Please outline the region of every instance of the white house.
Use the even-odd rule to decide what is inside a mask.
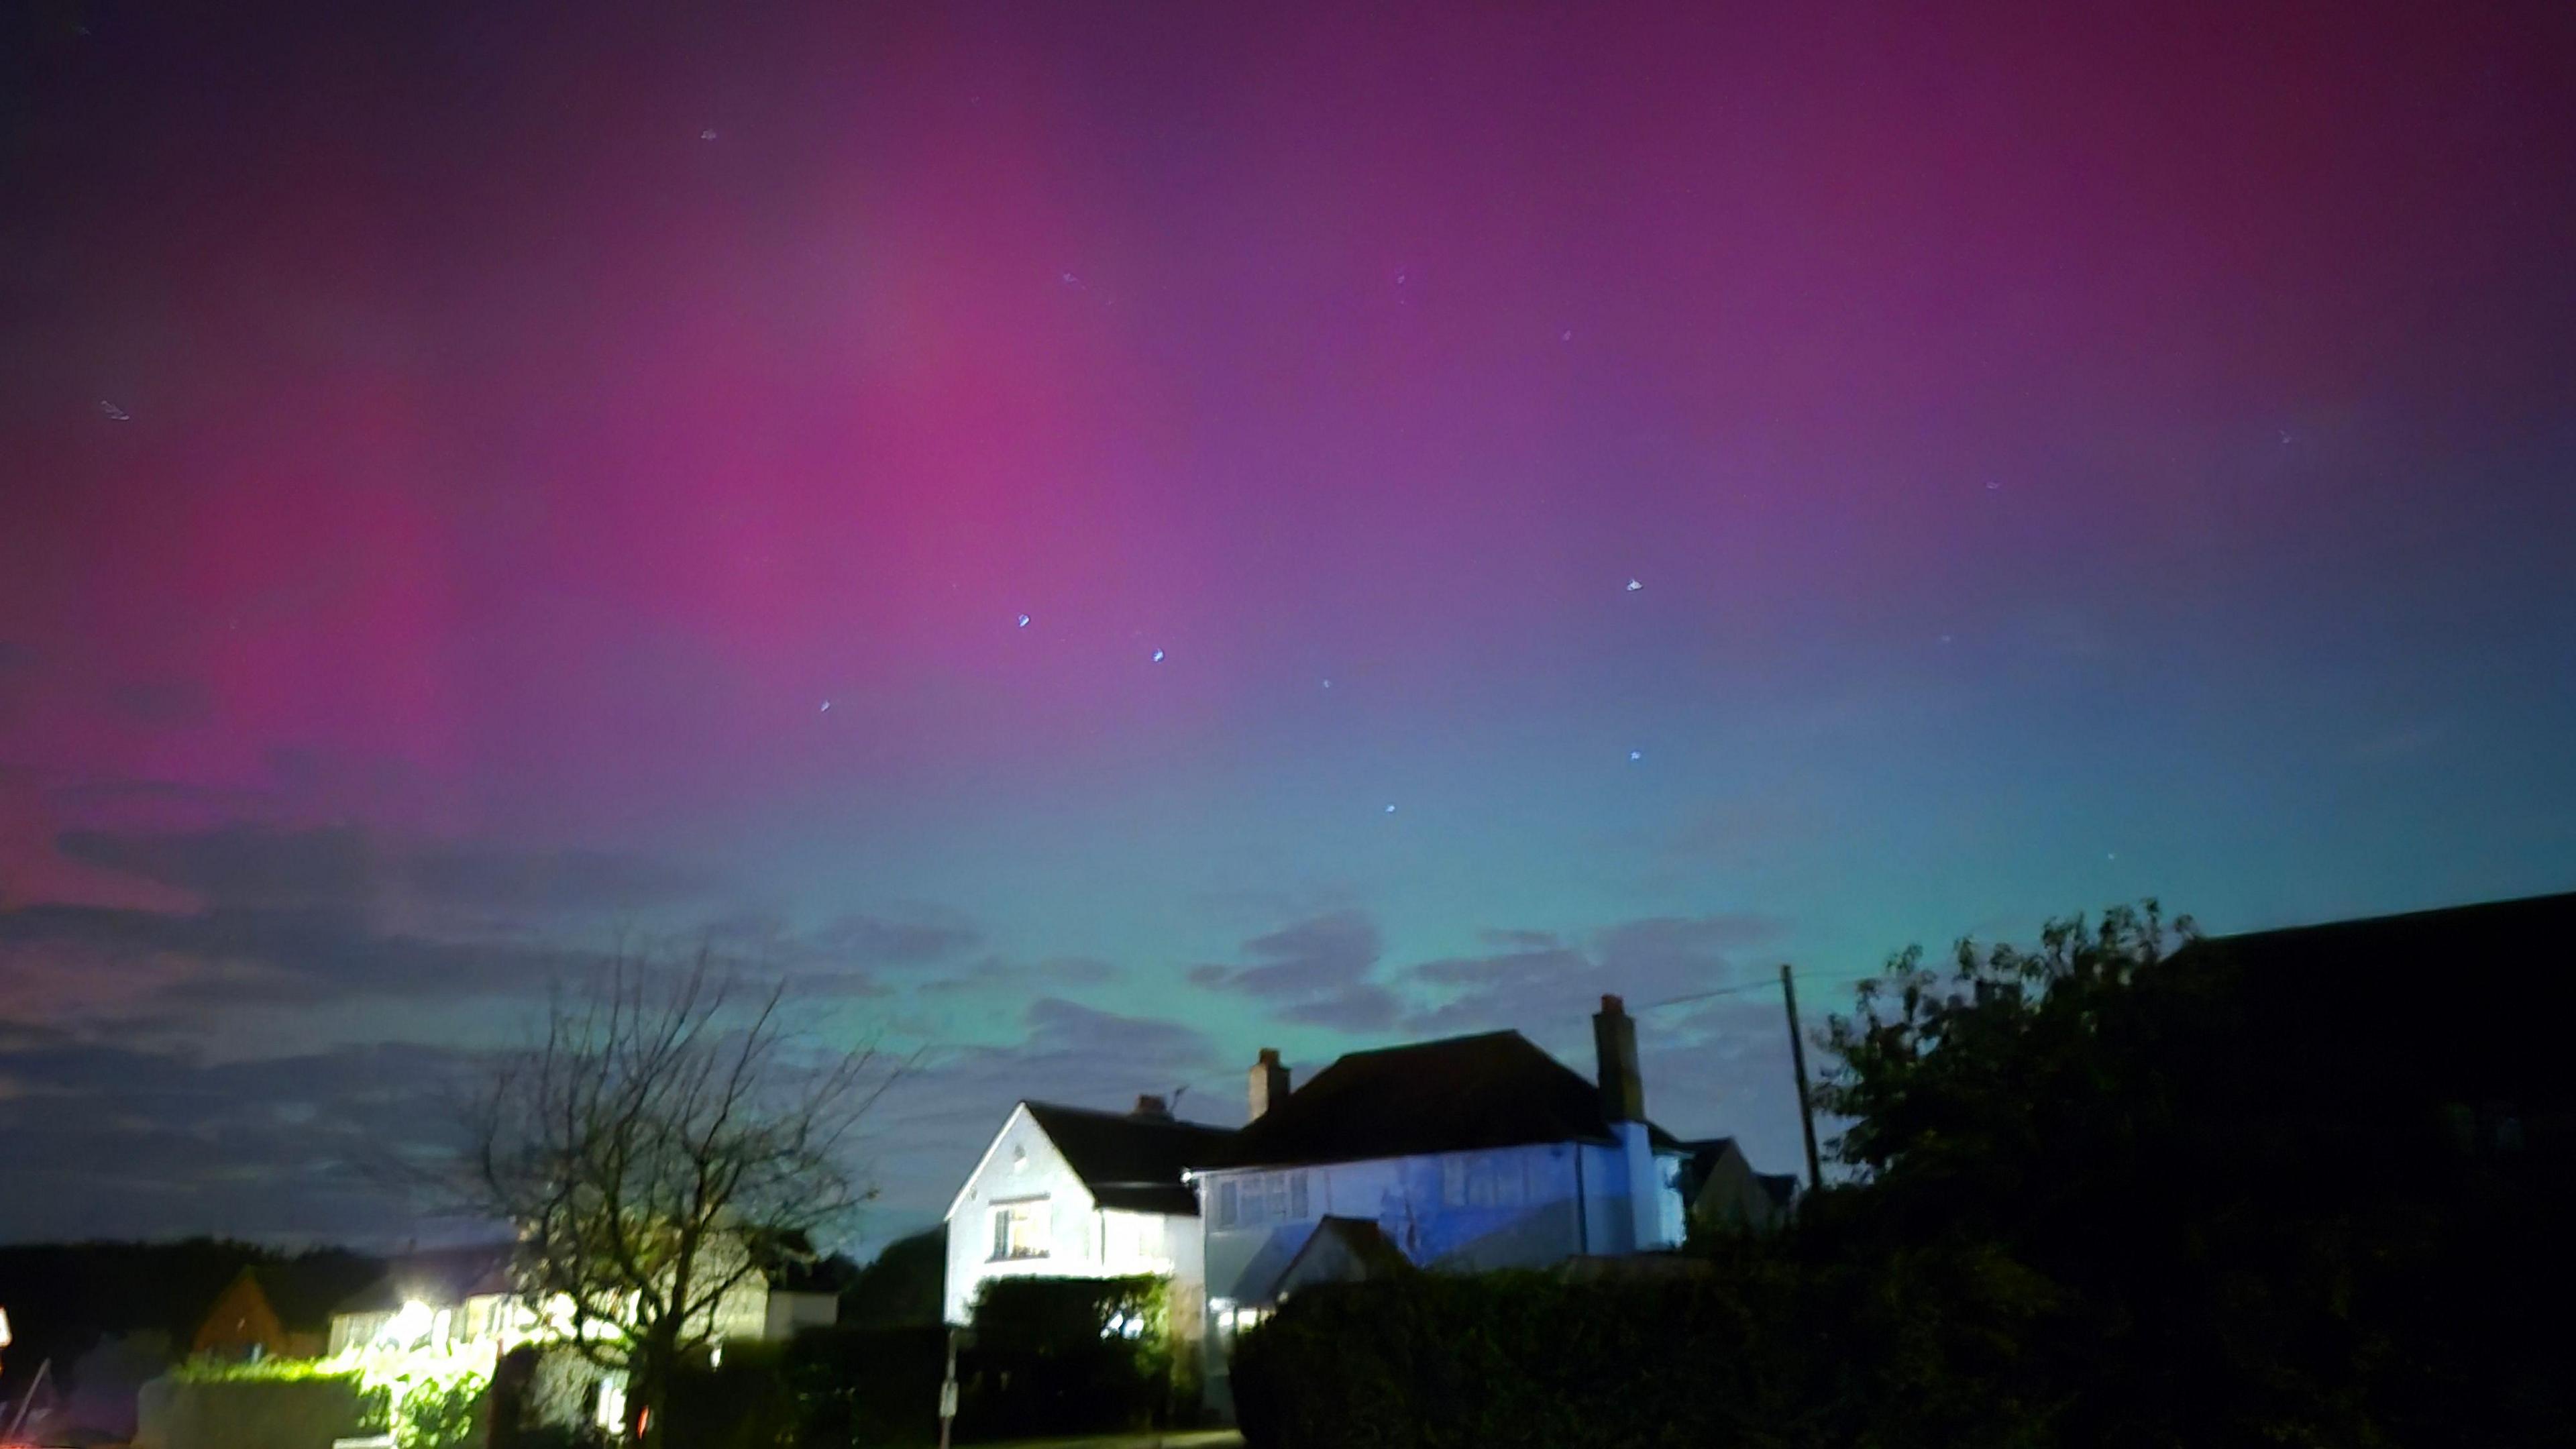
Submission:
[[[1673,1249],[1685,1236],[1683,1183],[1693,1150],[1645,1119],[1633,1021],[1613,995],[1594,1018],[1597,1074],[1589,1081],[1512,1030],[1344,1055],[1296,1088],[1277,1052],[1265,1049],[1249,1075],[1250,1122],[1236,1132],[1171,1122],[1154,1099],[1128,1117],[1022,1103],[950,1206],[947,1317],[964,1322],[979,1284],[998,1274],[1170,1273],[1176,1306],[1204,1302],[1210,1398],[1227,1404],[1226,1342],[1302,1283],[1373,1276],[1399,1264],[1448,1272],[1536,1266]]]
[[[558,1333],[518,1295],[511,1275],[512,1245],[496,1244],[416,1253],[391,1263],[383,1280],[344,1303],[332,1314],[327,1353],[333,1357],[374,1352],[503,1352],[521,1342],[541,1341]],[[785,1341],[805,1327],[828,1327],[837,1319],[838,1299],[833,1292],[798,1290],[789,1279],[754,1273],[725,1293],[712,1311],[711,1336],[721,1341]]]
[[[1176,1120],[1160,1097],[1141,1097],[1135,1110],[1123,1115],[1026,1100],[1018,1104],[948,1208],[944,1312],[948,1322],[964,1323],[982,1283],[1003,1276],[1107,1277],[1146,1274],[1171,1277],[1173,1314],[1199,1314],[1204,1280],[1198,1200],[1182,1177],[1189,1165],[1215,1157],[1232,1133],[1227,1129]]]

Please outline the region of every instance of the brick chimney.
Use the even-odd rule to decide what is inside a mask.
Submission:
[[[1622,1195],[1626,1198],[1626,1241],[1613,1251],[1638,1252],[1675,1245],[1663,1241],[1660,1174],[1643,1108],[1643,1091],[1634,1020],[1626,1014],[1621,997],[1605,993],[1600,1010],[1594,1017],[1598,1084],[1604,1113],[1619,1144]]]
[[[1643,1122],[1645,1115],[1634,1020],[1625,1013],[1622,998],[1606,993],[1601,999],[1601,1009],[1593,1018],[1597,1058],[1597,1080],[1605,1117],[1612,1122]]]
[[[1169,1105],[1163,1096],[1151,1094],[1140,1094],[1130,1116],[1136,1119],[1154,1121],[1173,1121]]]
[[[1279,1049],[1265,1047],[1260,1049],[1258,1061],[1250,1070],[1248,1088],[1249,1120],[1257,1121],[1273,1108],[1286,1100],[1291,1090],[1289,1070],[1282,1064]]]

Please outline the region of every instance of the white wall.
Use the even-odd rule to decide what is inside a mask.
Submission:
[[[1583,1250],[1572,1144],[1545,1144],[1485,1152],[1373,1160],[1293,1169],[1306,1174],[1306,1216],[1296,1221],[1222,1226],[1214,1211],[1225,1182],[1266,1177],[1258,1172],[1209,1173],[1200,1179],[1209,1296],[1243,1304],[1265,1303],[1271,1283],[1304,1244],[1318,1219],[1326,1215],[1369,1220],[1413,1262],[1437,1268],[1467,1270],[1517,1266],[1544,1266]],[[1624,1193],[1613,1183],[1620,1205],[1590,1204],[1596,1214],[1624,1209]],[[1586,1181],[1586,1199],[1604,1193],[1605,1184]]]
[[[1099,1277],[1139,1274],[1171,1275],[1176,1293],[1198,1302],[1202,1256],[1197,1218],[1099,1209],[1089,1191],[1025,1108],[1015,1109],[949,1213],[943,1313],[948,1323],[966,1323],[977,1291],[988,1279],[1006,1276]],[[1043,1197],[1050,1239],[1045,1257],[993,1260],[993,1215],[999,1204]]]
[[[1024,1107],[1016,1107],[948,1213],[944,1315],[950,1323],[966,1323],[976,1291],[987,1279],[1004,1276],[1090,1276],[1098,1238],[1092,1229],[1094,1203],[1086,1187]],[[1047,1256],[996,1261],[992,1257],[995,1206],[1028,1198],[1045,1198],[1050,1240]]]
[[[1579,1254],[1623,1254],[1677,1245],[1682,1204],[1661,1163],[1645,1180],[1657,1183],[1642,1219],[1652,1225],[1641,1243],[1630,1185],[1640,1179],[1616,1145],[1557,1143],[1479,1152],[1376,1160],[1290,1169],[1306,1174],[1306,1214],[1296,1221],[1225,1226],[1216,1211],[1224,1183],[1268,1176],[1250,1171],[1210,1172],[1199,1177],[1206,1248],[1207,1294],[1245,1305],[1264,1303],[1270,1285],[1326,1215],[1374,1221],[1387,1239],[1422,1267],[1458,1271],[1547,1266]]]

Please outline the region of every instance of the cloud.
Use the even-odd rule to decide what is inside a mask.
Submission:
[[[1695,917],[1643,917],[1595,931],[1585,942],[1570,942],[1542,930],[1487,930],[1480,939],[1507,948],[1485,956],[1447,958],[1420,963],[1406,973],[1409,980],[1446,995],[1439,1004],[1407,1014],[1403,1024],[1411,1032],[1442,1034],[1509,1027],[1539,1029],[1589,1014],[1600,994],[1619,994],[1636,1007],[1734,983],[1737,970],[1730,953],[1777,938],[1780,922],[1751,912]]]
[[[74,999],[104,1015],[140,1014],[168,1006],[315,1003],[365,996],[454,998],[531,992],[596,955],[525,944],[443,940],[378,932],[357,914],[343,910],[223,908],[182,915],[111,907],[45,905],[0,912],[0,992],[23,1014],[50,1014]]]
[[[454,1145],[455,1104],[484,1067],[470,1052],[382,1045],[226,1064],[90,1042],[20,1027],[0,1037],[0,1159],[11,1163],[11,1192],[0,1196],[0,1239],[163,1236],[181,1229],[277,1240],[330,1240],[387,1246],[420,1230],[422,1214],[442,1205],[421,1196],[401,1168]]]
[[[990,955],[961,969],[923,980],[917,989],[928,995],[982,994],[989,996],[1035,987],[1056,988],[1103,985],[1119,979],[1122,973],[1111,963],[1096,958],[1075,956],[1054,957],[1032,962],[1016,961]]]
[[[1118,1015],[1060,998],[1048,997],[1032,1002],[1026,1014],[1031,1043],[1039,1048],[1102,1054],[1119,1063],[1165,1063],[1178,1069],[1205,1066],[1215,1055],[1208,1038],[1196,1029],[1171,1021]]]
[[[366,833],[352,829],[274,830],[262,826],[233,825],[205,831],[162,834],[74,830],[56,837],[56,849],[67,858],[199,894],[213,902],[254,909],[352,905],[368,902],[377,892],[381,869]]]
[[[1695,917],[1654,917],[1629,921],[1595,933],[1596,949],[1604,964],[1615,970],[1634,970],[1650,978],[1725,966],[1723,951],[1761,945],[1782,935],[1782,923],[1775,918],[1753,913],[1729,913]]]
[[[524,849],[477,842],[436,841],[350,827],[291,828],[237,823],[204,830],[167,832],[76,830],[58,835],[55,847],[68,858],[198,894],[213,905],[261,908],[371,908],[400,905],[467,908],[480,912],[598,912],[636,909],[699,896],[714,886],[712,877],[637,854],[583,849]]]
[[[813,949],[864,966],[921,967],[951,960],[975,948],[984,939],[981,931],[953,913],[925,909],[902,918],[853,913],[841,916],[812,936]]]
[[[1364,911],[1346,910],[1316,916],[1244,942],[1241,949],[1249,964],[1202,964],[1189,970],[1188,980],[1204,988],[1258,997],[1275,1003],[1274,1014],[1282,1020],[1353,1030],[1379,1029],[1394,1022],[1401,1004],[1393,993],[1370,976],[1382,953],[1382,940],[1376,924]]]

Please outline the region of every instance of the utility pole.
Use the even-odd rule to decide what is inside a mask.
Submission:
[[[1821,1190],[1820,1161],[1803,1051],[1803,1039],[1799,1021],[1792,969],[1788,963],[1783,963],[1780,968],[1796,1084],[1811,1190]]]
[[[959,1407],[958,1385],[956,1376],[958,1330],[952,1326],[947,1333],[946,1363],[939,1404],[939,1449],[950,1449],[952,1425]]]

